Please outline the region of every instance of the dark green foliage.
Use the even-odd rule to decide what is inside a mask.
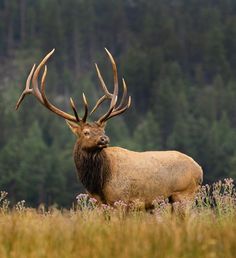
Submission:
[[[229,176],[236,178],[236,58],[236,2],[231,0],[208,1],[184,0],[115,1],[101,0],[44,0],[40,1],[26,0],[2,0],[0,4],[0,133],[0,190],[7,190],[13,201],[24,199],[31,205],[37,205],[42,202],[50,205],[56,203],[63,206],[69,206],[77,193],[83,189],[77,179],[72,157],[72,152],[75,139],[71,134],[64,121],[44,109],[37,103],[33,96],[27,97],[18,112],[14,112],[14,105],[23,88],[28,73],[33,63],[38,61],[50,50],[55,47],[56,53],[48,65],[47,94],[56,106],[69,111],[69,96],[73,97],[82,114],[82,91],[88,97],[91,107],[102,94],[98,84],[94,67],[94,62],[98,63],[109,88],[112,89],[112,68],[102,48],[107,47],[113,54],[117,62],[120,76],[124,75],[133,101],[130,110],[125,114],[108,122],[107,131],[112,144],[136,150],[156,150],[177,149],[191,156],[203,166],[206,182]],[[106,110],[107,105],[94,113],[94,119]]]

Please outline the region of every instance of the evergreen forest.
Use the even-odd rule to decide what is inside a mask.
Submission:
[[[124,114],[108,121],[106,132],[110,137],[112,146],[119,146],[137,151],[152,150],[179,150],[194,158],[204,169],[204,182],[209,183],[228,177],[236,178],[236,1],[232,0],[69,0],[0,0],[0,190],[8,191],[12,203],[22,200],[35,207],[42,203],[49,205],[57,204],[61,207],[69,207],[74,200],[76,195],[84,190],[77,177],[72,155],[73,147],[76,139],[64,121],[41,106],[33,96],[28,95],[16,113],[15,104],[24,88],[27,76],[33,64],[38,63],[51,49],[56,48],[55,53],[48,63],[48,73],[46,85],[47,95],[54,104],[67,112],[71,112],[69,98],[73,97],[79,110],[83,113],[82,93],[85,92],[91,109],[102,94],[94,65],[97,62],[110,91],[113,87],[112,68],[104,50],[105,46],[113,55],[117,63],[121,89],[121,78],[125,78],[132,101],[130,109]],[[95,119],[109,106],[103,105],[91,119]]]

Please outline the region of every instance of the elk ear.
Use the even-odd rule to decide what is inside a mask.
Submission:
[[[65,120],[67,124],[73,133],[77,136],[79,136],[81,131],[81,126],[74,122],[68,121],[70,120]]]

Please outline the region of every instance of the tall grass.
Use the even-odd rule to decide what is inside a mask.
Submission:
[[[1,192],[0,203],[0,257],[23,258],[35,258],[42,257],[59,258],[84,257],[91,258],[100,257],[104,258],[127,257],[144,258],[161,257],[175,258],[182,257],[236,257],[236,197],[232,180],[228,179],[216,183],[211,187],[207,185],[202,187],[196,198],[196,204],[178,204],[174,207],[176,212],[172,214],[170,205],[164,200],[154,200],[155,209],[152,214],[139,209],[139,205],[134,204],[128,208],[126,203],[119,201],[112,207],[106,205],[98,206],[95,200],[90,198],[86,195],[78,195],[77,204],[70,210],[59,210],[55,208],[45,211],[43,206],[37,210],[25,207],[24,200],[10,209],[5,192]],[[179,213],[180,208],[185,210],[184,216]]]

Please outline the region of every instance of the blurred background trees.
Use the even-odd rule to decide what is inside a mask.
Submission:
[[[73,96],[78,106],[82,108],[81,94],[85,92],[92,107],[101,94],[93,63],[98,63],[109,86],[112,87],[112,73],[110,65],[103,48],[107,47],[113,54],[118,64],[120,79],[124,74],[133,100],[131,108],[124,116],[112,119],[108,124],[107,133],[111,139],[111,144],[125,147],[135,150],[157,150],[176,149],[191,156],[202,165],[205,172],[205,183],[229,176],[236,178],[236,12],[236,2],[232,0],[205,1],[187,0],[172,0],[168,1],[158,0],[119,0],[70,0],[66,1],[58,0],[0,0],[0,189],[9,192],[13,202],[24,199],[31,205],[36,206],[42,202],[50,205],[56,203],[62,206],[70,206],[76,194],[83,190],[76,176],[72,156],[72,150],[75,139],[67,127],[64,121],[45,110],[37,103],[33,96],[26,98],[18,113],[13,110],[16,101],[24,87],[25,81],[33,63],[40,61],[43,56],[53,48],[57,49],[48,66],[47,91],[50,98],[58,106],[69,111],[69,97]]]

